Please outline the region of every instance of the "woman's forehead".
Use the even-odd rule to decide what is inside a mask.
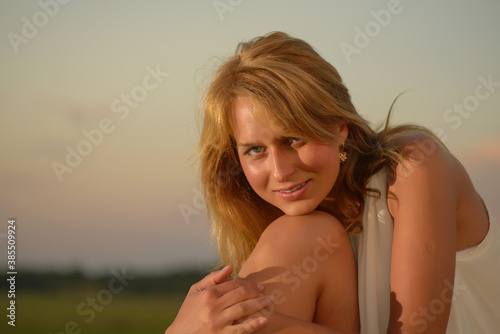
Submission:
[[[247,97],[238,97],[234,102],[231,112],[232,114],[232,122],[233,133],[237,142],[248,140],[263,139],[269,139],[272,137],[280,137],[285,135],[285,130],[276,124],[276,122],[267,117],[263,113],[256,110],[251,100]]]

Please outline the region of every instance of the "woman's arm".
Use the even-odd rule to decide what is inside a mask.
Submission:
[[[305,216],[283,216],[276,220],[264,231],[257,245],[239,273],[240,277],[264,284],[266,294],[272,294],[275,298],[273,306],[260,312],[269,319],[268,325],[257,333],[357,333],[359,329],[356,265],[351,245],[342,225],[333,216],[317,211]]]
[[[406,157],[405,163],[396,167],[394,182],[389,188],[389,208],[394,218],[394,231],[391,264],[391,306],[388,333],[446,333],[453,291],[456,249],[456,232],[458,189],[457,163],[451,154],[429,136],[413,134],[402,139]]]

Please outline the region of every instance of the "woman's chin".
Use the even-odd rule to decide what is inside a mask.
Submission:
[[[316,207],[314,206],[303,206],[295,205],[297,206],[281,207],[279,208],[283,211],[285,215],[292,216],[300,216],[309,214],[315,211]]]

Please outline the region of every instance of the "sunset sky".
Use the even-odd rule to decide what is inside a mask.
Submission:
[[[437,2],[412,0],[342,1],[228,1],[96,1],[39,1],[0,1],[0,251],[6,255],[6,225],[9,218],[17,219],[18,267],[41,269],[82,268],[90,272],[106,271],[126,264],[138,271],[149,272],[193,266],[205,267],[217,261],[216,249],[209,245],[208,222],[203,206],[197,167],[190,158],[198,139],[197,115],[199,102],[210,75],[220,59],[232,54],[238,42],[278,30],[306,40],[340,72],[360,113],[377,126],[383,121],[393,100],[399,93],[406,91],[396,105],[393,123],[415,122],[433,129],[465,166],[494,216],[500,221],[499,179],[500,155],[500,45],[498,41],[500,2],[492,0],[445,0]]]

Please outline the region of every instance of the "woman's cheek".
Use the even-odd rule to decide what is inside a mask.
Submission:
[[[305,165],[311,167],[315,169],[332,168],[336,163],[340,164],[338,157],[338,151],[335,147],[326,145],[314,144],[310,144],[309,148],[305,150],[304,149],[301,155],[301,159]]]
[[[257,190],[261,184],[264,177],[263,172],[263,168],[257,164],[253,164],[245,162],[242,162],[242,168],[246,178],[250,185],[254,190]]]

